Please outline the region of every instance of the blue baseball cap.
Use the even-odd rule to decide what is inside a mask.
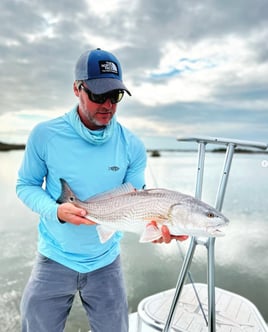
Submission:
[[[130,96],[131,94],[123,83],[122,78],[122,71],[121,66],[118,60],[114,55],[109,52],[97,48],[96,50],[89,50],[83,53],[79,58],[76,64],[75,69],[75,80],[84,80],[89,90],[95,94],[102,94],[114,90],[118,90],[118,89],[126,91]]]

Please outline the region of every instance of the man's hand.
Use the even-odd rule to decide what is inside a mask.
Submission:
[[[180,241],[184,241],[188,239],[188,236],[186,235],[174,236],[176,235],[171,235],[167,226],[165,225],[164,224],[161,228],[162,236],[163,237],[157,240],[153,241],[153,243],[169,243],[174,239]],[[157,227],[157,223],[154,221],[150,222],[150,224],[154,225],[156,227]]]
[[[93,222],[86,218],[85,217],[87,213],[86,210],[79,208],[75,207],[73,204],[69,203],[64,203],[60,205],[59,206],[57,212],[58,219],[62,222],[66,222],[78,225],[84,224],[91,225],[96,224]]]

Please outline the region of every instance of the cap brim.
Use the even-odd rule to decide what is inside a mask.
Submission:
[[[95,94],[101,94],[114,90],[122,90],[126,91],[131,97],[131,94],[124,84],[120,80],[111,78],[103,78],[99,79],[96,79],[84,80],[86,84],[90,90],[92,92]]]

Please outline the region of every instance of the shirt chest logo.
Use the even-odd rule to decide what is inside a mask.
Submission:
[[[117,166],[111,166],[107,168],[109,169],[108,170],[115,172],[119,170],[120,168]]]

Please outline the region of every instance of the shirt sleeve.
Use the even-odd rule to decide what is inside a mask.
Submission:
[[[40,216],[50,220],[53,219],[58,221],[57,212],[58,205],[54,199],[49,195],[45,188],[45,178],[47,174],[47,168],[45,160],[45,136],[38,125],[31,133],[27,143],[22,163],[19,169],[16,187],[16,192],[21,201],[33,211],[39,214]]]

